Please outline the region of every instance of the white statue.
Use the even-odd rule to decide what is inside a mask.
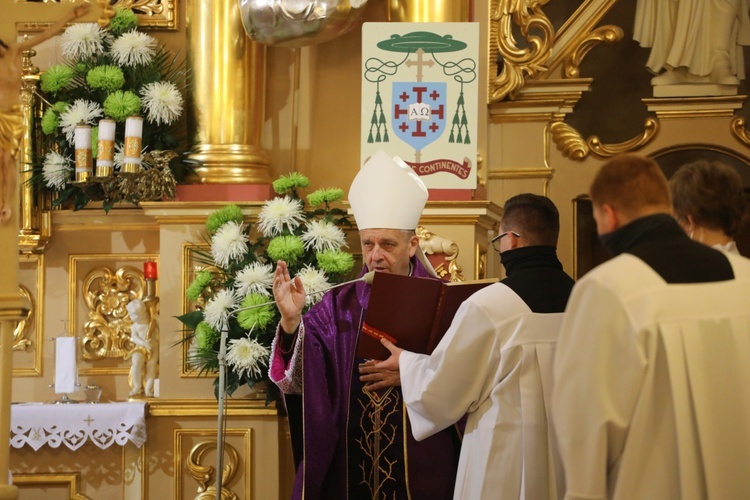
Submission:
[[[136,299],[129,302],[126,307],[132,323],[131,332],[131,339],[135,346],[125,357],[125,359],[131,358],[131,367],[129,381],[131,389],[129,396],[131,397],[144,395],[148,397],[154,397],[154,382],[158,375],[158,360],[159,356],[158,329],[153,309],[148,307],[147,303],[140,299]]]
[[[664,68],[664,73],[653,78],[651,82],[654,86],[688,83],[709,83],[723,85],[736,85],[745,77],[742,49],[742,45],[750,45],[750,16],[748,12],[750,0],[637,0],[633,38],[642,46],[652,48],[646,66],[657,75]]]

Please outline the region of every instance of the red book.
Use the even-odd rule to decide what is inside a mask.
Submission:
[[[384,360],[391,354],[380,342],[381,338],[386,337],[401,348],[414,352],[428,354],[432,352],[449,327],[461,303],[474,293],[488,285],[497,282],[497,278],[463,282],[447,282],[435,279],[396,275],[388,273],[375,273],[368,305],[362,323],[357,352],[357,357],[362,358]]]

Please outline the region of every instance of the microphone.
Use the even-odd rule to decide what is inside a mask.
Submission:
[[[305,296],[317,295],[342,286],[358,282],[363,282],[367,284],[372,284],[375,273],[375,271],[370,271],[359,278],[330,286],[318,291],[306,293]],[[267,302],[233,310],[233,313],[249,310],[260,307],[271,305],[277,303],[273,300]]]

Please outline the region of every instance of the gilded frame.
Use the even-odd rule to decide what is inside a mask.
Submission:
[[[13,484],[21,489],[36,486],[67,486],[70,500],[92,500],[88,497],[80,492],[80,487],[82,483],[80,472],[64,473],[17,473],[13,474]]]
[[[189,285],[194,280],[198,273],[207,268],[202,264],[195,261],[194,254],[194,250],[202,250],[210,252],[210,246],[206,243],[184,242],[182,245],[182,260],[181,264],[182,274],[181,280],[182,284],[182,290],[186,290]],[[189,349],[189,343],[184,341],[186,336],[184,325],[181,325],[183,328],[181,332],[181,349],[180,378],[202,378],[212,373],[208,373],[203,375],[199,374],[199,370],[191,369],[188,363]],[[181,314],[186,314],[192,311],[197,307],[197,303],[188,299],[187,294],[183,292],[182,297],[183,301]]]
[[[20,367],[16,367],[17,363],[14,360],[13,377],[37,377],[42,376],[43,372],[44,334],[44,304],[45,290],[44,267],[44,254],[21,254],[19,257],[19,268],[22,269],[27,266],[33,266],[33,270],[35,275],[33,290],[28,286],[33,303],[29,314],[32,321],[31,337],[26,337],[26,339],[31,341],[31,347],[34,351],[33,356],[33,363],[30,368]]]

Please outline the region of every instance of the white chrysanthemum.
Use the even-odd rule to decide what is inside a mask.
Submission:
[[[308,306],[319,302],[323,296],[323,291],[330,286],[324,273],[320,270],[306,264],[297,274],[300,279],[307,295],[306,298],[306,303]]]
[[[176,86],[170,82],[154,82],[146,85],[141,89],[140,94],[142,98],[142,104],[146,111],[148,120],[156,124],[172,125],[181,115],[183,110],[183,98]]]
[[[75,127],[82,122],[89,125],[95,125],[96,118],[103,117],[103,110],[101,106],[95,102],[83,99],[76,99],[60,116],[60,126],[65,135],[69,144],[74,145],[74,135]]]
[[[106,33],[97,23],[76,23],[67,28],[61,36],[61,47],[63,56],[72,60],[86,59],[103,52]]]
[[[316,220],[309,223],[305,232],[301,237],[305,244],[305,249],[313,248],[317,253],[325,250],[337,250],[345,245],[345,236],[342,230],[335,225],[325,220]]]
[[[297,200],[292,199],[288,196],[284,196],[283,198],[277,197],[265,203],[259,215],[258,221],[258,226],[265,236],[272,237],[280,234],[285,226],[292,230],[298,227],[304,220],[301,203]]]
[[[224,289],[215,294],[206,304],[203,312],[205,321],[213,328],[220,332],[226,324],[230,313],[236,306],[238,301],[238,297],[232,289]]]
[[[71,178],[71,174],[73,170],[70,159],[63,156],[56,152],[52,151],[46,154],[43,162],[42,175],[46,186],[52,189],[61,190]]]
[[[243,297],[251,293],[255,293],[270,296],[270,289],[273,284],[273,270],[270,265],[254,262],[244,268],[236,274],[234,286],[238,295]]]
[[[270,350],[255,340],[256,339],[245,338],[229,340],[226,359],[228,364],[241,378],[246,374],[251,376],[256,379],[260,379],[263,373],[263,368],[267,367],[270,354]]]
[[[138,65],[147,65],[152,61],[156,53],[157,40],[152,37],[144,33],[137,31],[130,31],[124,33],[113,42],[111,48],[111,53],[115,63],[121,66],[130,67]]]
[[[211,251],[214,261],[219,268],[224,268],[228,267],[231,261],[240,259],[246,255],[249,249],[247,236],[243,232],[243,223],[236,221],[228,221],[219,228],[211,238]]]

